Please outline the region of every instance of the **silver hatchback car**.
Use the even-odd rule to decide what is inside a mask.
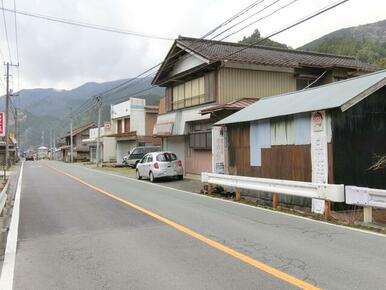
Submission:
[[[175,177],[179,180],[183,180],[183,170],[182,161],[177,158],[176,154],[169,152],[153,152],[147,154],[141,159],[137,165],[136,169],[136,173],[137,179],[148,178],[151,182],[155,182],[157,179],[167,177]]]

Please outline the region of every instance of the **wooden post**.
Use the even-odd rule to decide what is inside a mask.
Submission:
[[[371,223],[373,222],[372,211],[372,207],[368,206],[370,207],[364,206],[363,209],[364,222],[367,223]]]
[[[213,186],[212,184],[208,183],[208,194],[212,194]]]
[[[272,206],[275,210],[278,206],[279,204],[279,198],[278,193],[273,193],[272,200]]]
[[[331,201],[327,200],[325,200],[325,206],[324,217],[327,221],[328,220],[331,218]]]
[[[236,201],[240,201],[241,197],[241,192],[240,188],[237,188],[236,186],[235,199]]]

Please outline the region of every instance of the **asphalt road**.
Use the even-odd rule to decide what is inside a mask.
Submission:
[[[23,173],[18,244],[14,274],[14,289],[287,289],[296,288],[298,279],[325,289],[386,289],[386,238],[265,210],[185,192],[115,175],[57,162],[26,162]],[[259,263],[259,268],[231,254],[229,248]],[[186,232],[185,228],[214,242],[206,242]],[[162,218],[177,223],[179,227],[168,224]],[[212,245],[214,243],[226,246],[225,250]],[[137,206],[149,211],[139,210],[131,206]],[[295,279],[295,283],[290,283],[291,278]],[[264,271],[266,265],[272,267]],[[282,275],[290,275],[286,280]]]

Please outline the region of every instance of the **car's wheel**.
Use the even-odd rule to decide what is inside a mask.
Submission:
[[[150,182],[154,183],[156,180],[152,172],[150,170],[149,176]]]
[[[177,175],[177,179],[179,180],[183,180],[183,175]]]
[[[139,170],[136,170],[136,176],[139,181],[141,178],[142,178],[139,172]]]

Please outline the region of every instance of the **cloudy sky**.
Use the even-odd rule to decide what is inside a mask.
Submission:
[[[59,89],[70,89],[89,81],[100,82],[132,77],[162,60],[172,43],[171,41],[148,39],[76,27],[18,15],[17,17],[20,59],[20,88],[51,87]],[[17,9],[24,11],[119,28],[172,38],[179,35],[200,37],[220,23],[253,2],[253,0],[183,0],[146,0],[138,1],[112,0],[108,1],[94,0],[16,0]],[[351,0],[343,5],[289,31],[272,38],[295,48],[337,29],[378,21],[385,19],[386,0]],[[335,1],[336,0],[298,0],[287,8],[226,40],[237,41],[257,28],[265,36]],[[16,62],[14,19],[12,14],[5,12],[12,61]],[[8,48],[5,36],[4,23],[0,12],[0,48],[5,60],[9,60]],[[251,13],[273,2],[275,0],[264,0]],[[13,0],[4,0],[4,7],[13,9]],[[293,1],[294,0],[280,0],[272,9]],[[16,91],[18,83],[15,69],[14,72],[14,86]],[[266,10],[260,17],[273,10]],[[0,73],[4,74],[4,68]]]

